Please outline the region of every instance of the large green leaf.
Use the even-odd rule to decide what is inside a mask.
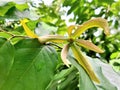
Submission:
[[[12,67],[10,71],[9,72],[8,76],[5,77],[6,79],[4,83],[3,85],[2,83],[0,90],[45,90],[45,89],[54,75],[57,63],[58,63],[58,59],[57,54],[53,48],[49,46],[43,46],[40,44],[39,43],[37,39],[32,39],[34,40],[28,39],[24,40],[23,40],[17,43],[15,46],[16,52],[15,50],[14,62],[12,63]],[[8,50],[4,51],[7,52],[8,52]],[[5,59],[7,58],[6,56]]]
[[[82,67],[82,66],[78,64],[74,58],[70,57],[69,58],[70,62],[78,69],[79,73],[79,90],[97,90],[96,86],[94,84],[90,78],[87,73]]]
[[[74,59],[69,57],[69,59],[75,67],[79,70],[80,76],[80,83],[79,81],[80,90],[119,90],[120,88],[119,84],[120,82],[120,78],[119,74],[118,74],[115,72],[114,71],[111,67],[110,65],[104,63],[97,59],[93,59],[89,57],[88,58],[94,68],[94,69],[98,76],[100,80],[100,84],[97,84],[92,82],[87,74],[79,64],[78,66],[78,64]]]
[[[5,82],[7,78],[5,78],[9,75],[14,59],[14,49],[13,45],[10,44],[10,42],[3,38],[0,38],[0,89]]]
[[[89,60],[94,68],[94,69],[97,74],[99,78],[101,83],[97,85],[96,85],[98,89],[99,90],[119,90],[117,89],[118,87],[118,86],[114,84],[114,80],[117,79],[114,77],[117,77],[119,81],[119,78],[120,80],[119,75],[116,75],[118,74],[114,72],[110,65],[106,64],[102,62],[98,59],[93,59],[89,57],[88,56]]]

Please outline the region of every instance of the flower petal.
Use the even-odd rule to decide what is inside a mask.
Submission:
[[[74,30],[75,26],[76,25],[70,25],[68,28],[68,32],[67,30],[69,37],[71,35],[73,30]]]
[[[37,38],[39,37],[35,34],[29,29],[25,23],[29,21],[26,19],[22,19],[24,20],[20,20],[21,24],[23,27],[27,35],[32,38]]]
[[[80,35],[86,30],[93,27],[99,27],[104,29],[104,33],[107,35],[109,35],[110,34],[109,29],[109,28],[108,24],[106,20],[102,18],[95,18],[93,19],[92,19],[84,23],[78,27],[76,31],[72,34],[72,37],[76,38],[77,37]]]
[[[70,62],[69,61],[67,58],[67,56],[69,48],[69,44],[66,44],[63,48],[61,52],[61,57],[64,64],[69,67]]]
[[[85,48],[89,49],[98,53],[103,53],[105,51],[102,50],[94,44],[91,42],[87,40],[86,40],[79,39],[75,41],[76,43],[77,44]]]
[[[87,59],[82,53],[79,48],[79,47],[74,44],[73,45],[72,43],[71,48],[75,57],[78,62],[86,71],[92,80],[96,82],[96,83],[100,83],[100,82],[93,69],[91,65]]]
[[[68,41],[68,38],[65,37],[60,35],[48,35],[44,36],[38,37],[38,39],[40,43],[51,42],[59,43],[63,43]]]

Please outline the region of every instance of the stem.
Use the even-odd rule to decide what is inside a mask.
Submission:
[[[12,39],[17,37],[22,38],[29,38],[26,36],[16,35],[11,37],[7,40],[12,40]]]
[[[51,42],[45,44],[50,45],[52,45],[58,47],[60,49],[61,49],[63,48],[54,43],[49,43]]]
[[[6,32],[4,33],[8,34],[12,36],[16,36],[15,35],[11,33],[4,30],[0,30],[0,32]]]

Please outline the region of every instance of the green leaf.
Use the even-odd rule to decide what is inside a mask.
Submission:
[[[81,65],[78,64],[73,57],[68,57],[71,63],[79,70],[80,78],[79,87],[80,85],[80,90],[119,90],[120,88],[119,84],[120,82],[120,75],[115,72],[110,65],[106,64],[102,62],[98,59],[87,57],[89,61],[92,65],[95,72],[95,74],[96,72],[100,80],[100,84],[97,84],[93,83],[87,74],[88,73],[84,71]]]
[[[67,69],[64,69],[55,75],[53,79],[50,83],[48,87],[47,86],[47,90],[57,90],[55,89],[60,90],[78,90],[78,85],[77,87],[78,83],[78,75],[77,74],[78,70],[74,67],[73,66]]]
[[[15,3],[11,2],[7,3],[6,5],[2,6],[0,6],[0,16],[4,16],[9,10],[10,9],[15,6]]]
[[[120,88],[119,84],[120,82],[120,75],[117,74],[112,68],[109,64],[104,63],[98,59],[96,59],[88,57],[90,62],[91,63],[93,67],[95,72],[96,72],[99,77],[101,83],[99,84],[101,85],[96,85],[98,89],[99,90],[119,90]],[[117,81],[116,79],[117,77]]]
[[[120,59],[113,59],[115,60],[110,60],[110,63],[115,71],[119,72],[120,70]]]
[[[110,55],[111,60],[112,59],[116,59],[120,57],[120,51],[118,51],[113,53]]]
[[[12,67],[10,71],[9,72],[8,76],[4,78],[7,78],[4,83],[1,87],[0,90],[45,90],[45,89],[53,77],[55,72],[58,61],[57,53],[55,51],[52,47],[48,46],[41,46],[38,41],[37,39],[32,39],[34,40],[28,39],[27,40],[23,40],[19,42],[15,45],[16,51],[15,50],[14,62],[12,63]],[[5,51],[8,52],[8,51],[9,50]],[[7,58],[9,57],[4,57]]]
[[[79,73],[79,82],[78,87],[79,85],[79,90],[97,90],[96,86],[95,85],[92,81],[87,73],[83,68],[83,67],[76,62],[75,58],[74,58],[70,56],[68,57],[71,63],[78,69]]]
[[[18,10],[22,11],[26,9],[28,9],[28,7],[29,7],[27,3],[23,4],[16,4],[15,6]]]
[[[0,37],[9,38],[12,36],[4,32],[0,32]]]
[[[12,67],[12,65],[14,61],[14,49],[13,45],[10,44],[10,42],[3,38],[0,38],[0,88],[1,88],[7,79],[8,76]]]

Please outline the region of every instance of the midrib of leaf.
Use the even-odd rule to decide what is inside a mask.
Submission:
[[[33,60],[26,70],[22,73],[24,74],[21,74],[17,81],[23,80],[22,79],[24,76],[29,70],[32,66],[35,61],[35,58],[40,54],[38,53],[39,54],[35,55]],[[4,87],[4,85],[6,82],[9,77],[9,75],[10,74],[8,74],[4,83],[3,84],[3,85],[1,85],[0,89]],[[14,61],[13,64],[9,72],[10,73],[12,70],[13,65],[14,67]],[[14,84],[11,86],[14,87]],[[41,50],[42,49],[38,50],[41,51]],[[15,82],[14,81],[14,83],[15,83]]]
[[[8,43],[8,41],[5,41],[0,48],[0,49],[5,46],[6,43]],[[10,69],[7,75],[8,76],[10,72],[11,69]],[[14,59],[13,61],[14,58],[14,56],[12,59],[14,64]],[[11,65],[11,67],[12,67],[12,66]]]
[[[37,56],[38,56],[42,49],[40,49],[38,54],[34,56],[34,58],[31,63],[28,67],[23,73],[19,79],[20,81],[24,76],[30,69],[34,63]]]
[[[13,61],[11,66],[6,76],[6,79],[2,85],[1,85],[0,89],[3,87],[8,77],[13,65],[14,61],[14,55],[11,60]],[[5,41],[0,48],[0,49],[6,45],[7,42],[8,44],[8,41]]]
[[[1,46],[0,48],[2,48],[7,42],[6,40]]]
[[[20,81],[24,76],[30,69],[34,63],[36,59],[36,56],[37,58],[40,53],[41,53],[42,49],[43,49],[47,46],[45,46],[40,49],[38,54],[34,56],[34,58],[30,65],[28,67],[23,73],[19,79]],[[47,52],[52,51],[50,50],[52,48],[46,47],[50,49],[48,49],[46,49],[50,51]],[[48,67],[46,66],[45,64],[46,68]],[[48,54],[47,53],[47,55],[48,55]]]

